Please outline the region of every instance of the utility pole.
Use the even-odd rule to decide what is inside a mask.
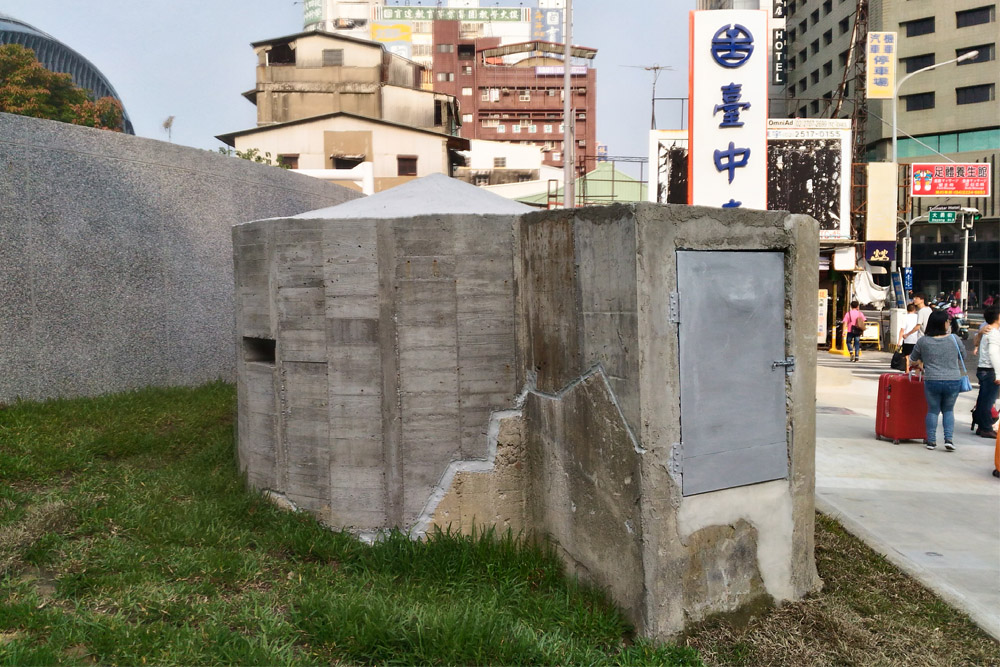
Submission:
[[[565,40],[564,63],[564,122],[563,145],[564,179],[564,208],[573,208],[575,204],[575,160],[574,153],[575,145],[574,141],[575,119],[573,111],[571,70],[572,58],[572,0],[566,0],[565,13],[565,27],[564,34]]]

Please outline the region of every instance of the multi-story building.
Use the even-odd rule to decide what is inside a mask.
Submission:
[[[564,94],[563,44],[539,41],[502,45],[494,38],[462,39],[459,34],[459,24],[454,21],[437,21],[435,25],[434,85],[436,91],[452,94],[458,99],[462,123],[460,135],[469,139],[482,139],[543,147],[544,165],[563,166]],[[587,64],[596,56],[596,49],[573,47],[575,62],[571,64],[571,89],[577,160],[584,172],[593,170],[597,159],[596,130],[596,70]]]
[[[787,95],[789,114],[798,117],[852,117],[855,99],[867,102],[867,118],[864,129],[869,161],[890,161],[894,128],[898,137],[898,162],[989,162],[992,166],[991,197],[975,199],[915,198],[900,197],[899,206],[904,221],[917,219],[912,228],[915,288],[926,292],[951,291],[960,286],[964,233],[957,225],[931,225],[919,221],[931,205],[958,204],[979,209],[984,217],[976,224],[969,248],[969,284],[976,295],[1000,292],[1000,208],[997,201],[997,159],[1000,154],[1000,109],[996,98],[1000,69],[995,62],[999,32],[996,19],[997,1],[961,0],[945,3],[926,0],[788,0],[787,5],[788,60]],[[855,31],[857,16],[867,16],[867,30],[897,33],[897,84],[910,73],[914,75],[900,85],[898,100],[864,100],[852,66],[858,49],[864,49],[865,31]],[[979,55],[959,63],[947,63],[974,50]],[[897,127],[892,126],[893,103],[897,104]],[[941,66],[916,74],[919,70],[936,64]]]
[[[457,104],[454,96],[422,88],[426,72],[423,66],[387,51],[383,44],[344,35],[312,31],[253,43],[258,58],[255,89],[243,94],[257,106],[257,127],[218,136],[220,140],[242,152],[256,150],[283,165],[297,169],[322,170],[346,170],[370,162],[376,192],[423,175],[435,173],[453,174],[454,167],[463,161],[457,152],[467,150],[470,142],[457,136]]]
[[[255,88],[243,94],[257,106],[258,125],[286,122],[341,111],[455,135],[458,123],[455,97],[426,90],[421,85],[428,73],[418,64],[391,53],[381,44],[344,35],[319,32],[305,32],[294,35],[256,42],[252,44],[258,59]]]
[[[339,34],[360,35],[367,29],[371,39],[384,45],[388,51],[425,66],[429,72],[423,87],[457,97],[461,107],[461,137],[541,146],[546,166],[563,166],[563,60],[564,0],[536,0],[532,2],[469,0],[428,1],[384,0],[351,1],[337,0],[317,0],[306,3],[306,28],[334,30]],[[582,172],[592,170],[596,164],[596,71],[590,64],[597,50],[574,46],[571,68],[576,150]]]

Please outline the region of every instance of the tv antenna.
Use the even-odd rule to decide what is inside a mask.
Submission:
[[[656,130],[655,112],[656,90],[657,80],[662,70],[674,71],[673,66],[664,66],[654,63],[652,66],[620,65],[624,67],[642,69],[646,71],[653,71],[653,77],[651,107],[651,129]]]

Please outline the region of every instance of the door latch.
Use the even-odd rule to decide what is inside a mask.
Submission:
[[[771,369],[774,370],[782,366],[785,370],[786,374],[790,374],[794,371],[795,363],[795,359],[792,355],[782,360],[773,361],[772,364]]]

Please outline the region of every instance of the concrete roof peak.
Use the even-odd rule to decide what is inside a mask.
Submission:
[[[347,219],[370,218],[380,219],[413,217],[423,215],[446,215],[451,214],[474,215],[518,215],[530,212],[536,209],[484,190],[478,187],[442,174],[432,174],[383,191],[370,196],[357,199],[335,206],[316,210],[293,216],[294,219]]]

